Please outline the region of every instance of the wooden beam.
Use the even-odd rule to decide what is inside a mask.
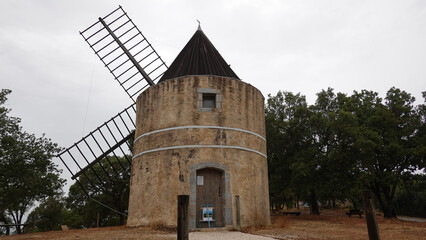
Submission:
[[[117,143],[90,163],[85,167],[71,177],[72,180],[74,180],[79,177],[82,173],[86,171],[90,168],[92,167],[98,162],[104,158],[110,153],[127,141],[133,137],[135,133],[133,132],[131,133],[123,139]]]
[[[189,195],[178,195],[178,205],[177,234],[177,239],[180,240],[188,240],[189,238],[188,223],[188,211],[189,199]]]
[[[239,195],[237,195],[235,196],[236,212],[236,222],[237,230],[240,231],[241,231],[241,227],[240,214],[240,200]]]
[[[134,65],[142,75],[145,79],[151,86],[156,85],[143,69],[136,60],[130,53],[124,45],[118,38],[114,33],[104,21],[102,18],[98,18],[101,23],[110,34],[116,42],[128,57]]]
[[[368,190],[364,190],[366,191],[363,191],[363,196],[365,215],[366,219],[369,238],[371,240],[380,240],[378,225],[375,209],[374,202],[374,197],[372,192]]]

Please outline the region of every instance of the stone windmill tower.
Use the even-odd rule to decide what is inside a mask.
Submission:
[[[169,68],[120,5],[119,7],[84,30],[80,34],[130,98],[130,105],[58,155],[71,176],[82,188],[89,198],[123,217],[127,217],[127,225],[134,226],[156,224],[176,226],[178,195],[189,195],[189,228],[216,227],[238,227],[270,223],[264,111],[264,98],[259,90],[239,79],[200,28],[195,33]],[[117,187],[117,180],[130,182],[129,211],[102,203],[101,192],[107,190],[118,199],[122,198]],[[133,156],[129,155],[127,149],[131,148],[133,139]]]
[[[190,195],[189,212],[189,228],[212,226],[235,226],[239,223],[244,226],[270,223],[264,113],[264,98],[258,89],[240,80],[199,27],[195,33],[156,85],[149,88],[139,95],[136,102],[137,110],[130,193],[128,225],[133,226],[152,224],[176,225],[177,211],[177,195]],[[211,211],[213,215],[210,219],[206,219],[206,210]],[[236,209],[239,201],[239,211]]]

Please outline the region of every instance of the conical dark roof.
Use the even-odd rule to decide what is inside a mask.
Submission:
[[[164,74],[159,82],[178,77],[190,75],[211,75],[229,77],[239,79],[238,77],[226,62],[207,37],[199,27],[198,29]]]

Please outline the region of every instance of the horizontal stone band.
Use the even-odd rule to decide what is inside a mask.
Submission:
[[[144,154],[161,151],[177,149],[188,148],[216,148],[231,149],[235,149],[247,151],[256,153],[266,158],[268,157],[263,153],[249,148],[248,148],[237,146],[217,145],[183,145],[179,146],[174,146],[162,148],[153,149],[141,152],[134,155],[132,159],[134,159]]]
[[[134,141],[135,142],[139,140],[140,138],[153,134],[168,131],[186,129],[195,129],[199,128],[200,129],[202,128],[219,129],[229,130],[242,132],[254,135],[260,138],[264,141],[266,142],[266,139],[260,135],[256,133],[247,130],[236,128],[227,127],[215,126],[204,126],[195,125],[191,126],[183,126],[168,128],[157,130],[145,133],[137,137]]]

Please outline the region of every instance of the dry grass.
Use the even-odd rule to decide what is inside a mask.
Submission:
[[[305,240],[331,239],[354,240],[361,240],[368,239],[368,234],[365,219],[357,216],[347,217],[344,210],[326,210],[319,216],[314,216],[303,214],[300,216],[274,216],[271,218],[272,222],[272,226],[267,228],[254,228],[248,229],[248,233],[266,236],[278,239]],[[382,240],[393,239],[415,240],[426,239],[426,223],[403,222],[396,219],[389,220],[382,217],[378,216],[379,233]]]
[[[154,230],[167,233],[176,233],[177,229],[176,227],[171,227],[166,225],[162,223],[152,223],[154,224],[150,224],[149,228],[153,230]]]
[[[278,227],[279,228],[283,228],[287,227],[289,220],[289,218],[287,217],[280,217],[282,218],[278,218],[274,219],[274,226]]]
[[[117,227],[106,227],[102,228],[82,229],[77,229],[66,231],[56,231],[37,233],[26,234],[10,236],[6,236],[0,237],[1,240],[54,240],[58,239],[63,240],[81,240],[85,239],[102,240],[112,240],[125,239],[134,240],[138,239],[147,240],[155,239],[158,240],[167,240],[176,239],[176,234],[171,234],[170,232],[146,227],[131,227],[119,226]]]

